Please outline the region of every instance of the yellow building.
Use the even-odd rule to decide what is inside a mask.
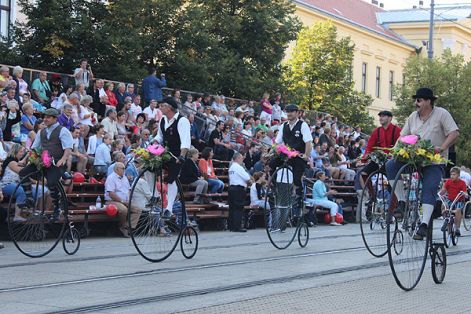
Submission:
[[[302,1],[294,1],[297,7],[296,13],[304,25],[308,26],[320,21],[331,20],[337,28],[338,35],[342,37],[350,37],[355,46],[353,66],[353,77],[356,89],[372,96],[374,100],[370,112],[373,116],[383,109],[391,109],[394,105],[392,98],[392,88],[394,84],[401,83],[403,68],[408,58],[416,54],[416,47],[385,27],[378,24],[376,18],[376,13],[385,11],[383,9],[360,0],[334,0],[330,1],[320,0],[304,0]],[[288,59],[290,52],[288,49],[287,55]]]
[[[430,11],[421,7],[404,10],[387,11],[376,5],[360,0],[294,0],[297,8],[296,13],[305,26],[309,26],[316,22],[330,20],[337,28],[339,36],[344,37],[349,36],[355,45],[353,68],[353,77],[356,89],[372,96],[374,100],[370,112],[374,116],[381,110],[393,108],[394,104],[392,100],[392,85],[403,82],[403,68],[408,58],[419,53],[422,57],[427,57]],[[454,54],[462,54],[468,62],[471,58],[471,6],[437,6],[435,12],[435,22],[433,48],[435,57],[441,55],[445,49],[450,48]],[[291,47],[287,50],[287,58],[289,58]]]

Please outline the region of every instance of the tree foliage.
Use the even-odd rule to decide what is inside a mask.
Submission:
[[[445,50],[442,56],[431,60],[418,57],[413,57],[408,60],[404,69],[405,80],[403,85],[397,85],[395,89],[395,96],[396,106],[394,113],[400,123],[404,123],[406,119],[415,109],[413,101],[411,97],[419,87],[430,87],[438,97],[435,105],[442,107],[450,111],[450,112],[460,128],[460,136],[456,146],[457,156],[457,163],[471,166],[471,151],[468,150],[471,145],[471,139],[468,134],[471,132],[471,112],[469,109],[471,105],[471,101],[469,96],[471,93],[471,62],[465,62],[463,55],[453,55],[450,50]]]
[[[355,91],[351,73],[353,60],[354,46],[349,37],[338,39],[336,27],[330,22],[319,22],[307,28],[303,28],[300,32],[291,57],[285,64],[284,77],[290,100],[299,104],[304,108],[329,112],[339,117],[343,121],[355,125],[359,125],[367,130],[371,129],[373,122],[367,111],[372,102],[371,97]]]
[[[5,53],[7,60],[30,67],[69,73],[77,66],[79,60],[84,57],[89,59],[96,76],[117,80],[131,81],[141,79],[149,66],[157,66],[160,72],[166,72],[170,84],[186,89],[213,92],[243,98],[259,98],[264,91],[279,88],[281,74],[279,65],[289,42],[295,39],[301,24],[294,14],[295,6],[291,1],[285,0],[114,0],[107,1],[95,0],[40,0],[36,1],[18,0],[28,21],[16,26],[11,42],[0,44],[0,52]]]

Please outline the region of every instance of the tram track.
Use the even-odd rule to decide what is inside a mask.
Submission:
[[[136,306],[165,301],[169,301],[189,297],[201,296],[211,294],[250,288],[260,286],[285,283],[297,280],[310,279],[319,277],[339,274],[364,270],[374,268],[384,267],[389,265],[388,259],[384,259],[374,263],[331,269],[322,271],[310,272],[267,279],[257,280],[234,284],[201,289],[196,289],[182,292],[146,297],[130,299],[114,302],[74,308],[58,311],[50,312],[57,314],[80,313],[88,313],[107,310],[111,310],[126,307]],[[471,254],[471,249],[459,251],[450,252],[449,256],[454,256]],[[470,260],[448,263],[448,265],[452,265],[470,261]]]
[[[131,253],[124,253],[108,255],[103,255],[83,257],[69,257],[57,259],[50,260],[44,259],[32,259],[28,261],[24,262],[20,262],[0,265],[0,269],[4,269],[16,267],[21,267],[25,266],[29,267],[35,265],[49,264],[53,264],[67,262],[74,262],[93,261],[128,257],[139,256],[139,255],[136,251]],[[208,250],[225,249],[229,249],[241,247],[252,247],[262,245],[271,245],[267,239],[266,241],[248,242],[230,245],[224,245],[202,246],[198,247],[198,252]],[[359,234],[347,234],[345,235],[319,236],[314,237],[310,237],[309,241],[323,240],[330,239],[339,239],[346,238],[359,237]],[[96,247],[94,246],[90,247],[86,247],[86,249],[92,249]],[[133,246],[131,250],[135,250]],[[61,248],[56,247],[57,250]],[[201,239],[200,242],[201,245]],[[80,249],[79,252],[80,255]]]

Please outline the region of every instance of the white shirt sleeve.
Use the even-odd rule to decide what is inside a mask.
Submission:
[[[91,155],[95,154],[96,148],[96,135],[94,135],[89,138],[88,146],[87,150],[87,154],[89,155]]]
[[[303,122],[301,126],[301,131],[303,138],[304,143],[311,142],[313,141],[312,133],[311,135],[310,129],[307,123],[305,122]]]
[[[280,144],[283,143],[283,133],[284,123],[282,124],[281,125],[275,141],[276,144]]]
[[[250,195],[251,205],[255,205],[258,200],[259,202],[258,195],[256,187],[256,183],[253,183],[250,189]]]
[[[156,141],[161,145],[163,145],[163,134],[161,129],[161,125],[159,121],[158,126],[158,130],[157,134],[155,138],[155,142]],[[163,117],[162,119],[164,119]]]
[[[180,149],[190,149],[191,145],[191,133],[190,129],[191,129],[189,120],[187,118],[183,117],[179,120],[177,127],[180,137],[181,145]]]

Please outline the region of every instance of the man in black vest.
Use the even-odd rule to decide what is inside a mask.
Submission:
[[[50,191],[54,204],[54,213],[52,218],[55,220],[59,218],[60,212],[57,184],[64,173],[67,161],[71,153],[73,145],[73,139],[69,130],[59,125],[57,118],[61,113],[55,108],[50,108],[44,111],[44,123],[47,127],[42,129],[36,137],[31,147],[33,149],[38,149],[47,150],[54,161],[53,165],[45,171],[47,186]],[[27,199],[26,206],[34,206],[34,201],[31,189],[31,182],[27,181],[23,186]],[[19,172],[20,177],[24,177],[31,173],[36,172],[38,168],[33,164],[29,164]]]
[[[293,169],[293,182],[296,187],[296,193],[300,198],[302,195],[302,183],[301,178],[307,166],[307,162],[311,153],[313,138],[309,127],[307,123],[299,119],[298,108],[294,103],[286,106],[285,110],[287,114],[288,121],[282,124],[277,135],[276,140],[276,144],[284,144],[295,150],[299,151],[301,155],[290,160],[290,164]],[[277,165],[270,163],[272,169],[276,168]],[[298,201],[302,201],[301,197]]]
[[[178,109],[178,105],[174,98],[170,97],[164,99],[160,109],[162,112],[163,116],[160,122],[157,137],[158,143],[166,147],[177,159],[172,159],[167,167],[168,173],[167,181],[168,185],[168,201],[166,210],[165,210],[163,215],[169,218],[171,215],[174,202],[178,192],[178,188],[175,181],[179,175],[181,167],[185,160],[187,153],[191,146],[191,138],[190,123],[188,119],[182,116]]]

